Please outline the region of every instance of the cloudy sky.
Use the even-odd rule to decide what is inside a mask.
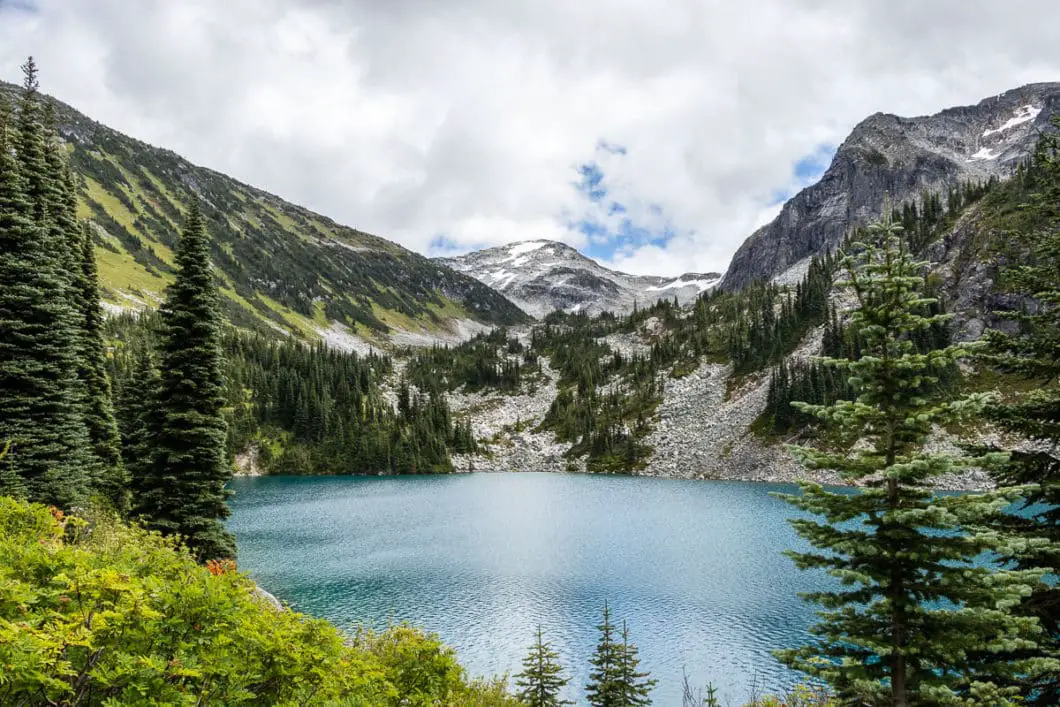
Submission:
[[[308,0],[0,0],[0,78],[19,80],[18,66],[29,53],[39,59],[43,88],[101,122],[347,223],[433,256],[531,238],[561,239],[616,267],[642,273],[723,270],[740,241],[777,211],[783,199],[820,174],[834,150],[859,120],[878,110],[914,116],[966,104],[1025,83],[1060,79],[1060,2],[1053,0]]]

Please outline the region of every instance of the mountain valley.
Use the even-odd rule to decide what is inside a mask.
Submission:
[[[928,118],[869,117],[855,128],[820,181],[791,198],[775,221],[749,237],[725,273],[690,273],[674,277],[636,276],[610,270],[563,243],[535,239],[431,261],[388,241],[350,228],[100,126],[61,103],[53,102],[71,164],[79,178],[78,214],[92,222],[105,302],[112,312],[151,308],[171,278],[174,245],[189,195],[200,197],[214,242],[212,253],[227,319],[244,330],[359,352],[386,351],[393,363],[369,368],[376,381],[363,390],[372,404],[398,407],[402,393],[444,399],[454,420],[471,430],[479,449],[452,452],[456,470],[589,470],[686,477],[791,480],[803,474],[771,436],[758,434],[770,394],[770,367],[805,364],[821,352],[828,307],[843,309],[844,295],[822,279],[820,269],[841,236],[882,208],[888,195],[907,228],[915,230],[947,299],[955,307],[954,338],[974,341],[988,328],[1006,325],[992,311],[1020,305],[994,291],[997,234],[1007,225],[989,197],[1005,192],[1004,181],[1028,155],[1060,97],[1060,84],[1039,84],[1016,89],[971,107],[950,109]],[[316,468],[291,432],[274,429],[234,450],[243,472]],[[753,340],[760,303],[807,309],[802,299],[811,288],[826,294],[832,305],[796,315],[784,342]],[[965,477],[952,485],[984,483],[979,477]]]

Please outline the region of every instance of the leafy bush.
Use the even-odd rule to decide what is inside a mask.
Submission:
[[[405,625],[379,633],[362,631],[349,642],[328,622],[275,608],[257,594],[253,582],[227,562],[201,567],[175,542],[108,518],[64,516],[60,510],[0,497],[0,705],[246,704],[290,705],[319,704],[366,705],[517,705],[501,681],[468,681],[452,650],[435,637]]]

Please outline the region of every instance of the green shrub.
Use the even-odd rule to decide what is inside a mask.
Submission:
[[[433,636],[404,625],[379,633],[363,631],[349,642],[329,623],[275,608],[256,594],[253,582],[227,562],[198,566],[186,550],[174,542],[105,517],[70,517],[55,509],[0,497],[0,705],[248,704],[275,705],[517,705],[502,681],[468,681],[452,650]]]

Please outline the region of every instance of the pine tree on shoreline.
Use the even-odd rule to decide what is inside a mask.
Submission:
[[[824,519],[794,519],[791,524],[819,551],[789,554],[801,569],[822,568],[840,580],[841,588],[806,596],[824,608],[814,644],[776,654],[787,665],[829,682],[841,699],[902,707],[915,704],[955,704],[964,699],[1006,705],[1016,692],[990,682],[998,673],[1034,673],[1043,667],[1036,660],[1005,661],[1006,646],[1034,650],[1041,629],[1035,619],[1010,615],[1009,608],[1040,581],[1041,571],[1004,571],[972,562],[983,553],[1009,551],[1013,543],[989,529],[1017,493],[1012,491],[956,496],[934,496],[930,483],[939,474],[998,461],[997,456],[961,457],[925,453],[922,447],[931,426],[975,414],[985,402],[984,395],[943,401],[931,373],[967,353],[957,345],[918,354],[913,338],[946,317],[924,314],[933,301],[921,296],[923,264],[910,258],[897,226],[887,221],[870,226],[867,243],[854,243],[844,263],[858,301],[850,323],[864,343],[860,359],[824,359],[847,374],[857,398],[827,406],[796,404],[840,433],[848,445],[839,451],[793,447],[793,452],[809,468],[835,469],[848,481],[866,484],[859,494],[832,493],[815,484],[803,484],[802,496],[783,496],[794,506]],[[869,444],[852,447],[860,439]]]
[[[619,663],[618,646],[614,636],[615,627],[611,620],[610,610],[605,600],[603,611],[603,620],[596,628],[601,633],[591,663],[594,669],[590,674],[590,680],[586,687],[586,696],[589,704],[595,707],[614,707],[618,704],[617,683],[619,676]]]
[[[569,679],[563,677],[563,670],[558,662],[559,656],[549,643],[544,641],[541,627],[539,626],[536,635],[536,639],[523,663],[523,671],[516,676],[517,696],[531,707],[558,707],[562,705],[572,705],[575,703],[559,698],[563,688],[569,683]]]
[[[629,640],[628,628],[624,620],[620,635],[621,641],[616,638],[616,627],[611,621],[610,609],[605,601],[602,624],[596,625],[600,635],[591,663],[593,668],[586,689],[587,702],[594,707],[641,707],[652,704],[649,693],[657,681],[649,678],[648,673],[638,671],[639,661],[637,648]]]
[[[198,205],[193,203],[176,253],[177,277],[167,290],[166,299],[160,310],[161,340],[159,355],[161,377],[154,402],[155,412],[149,421],[153,459],[145,468],[135,468],[133,514],[142,518],[146,526],[166,534],[179,534],[200,561],[235,557],[235,543],[221,521],[228,516],[226,484],[233,474],[226,457],[226,424],[224,416],[224,372],[221,345],[221,322],[217,290],[213,278],[206,231]]]
[[[619,653],[619,680],[621,700],[620,704],[632,707],[641,707],[651,704],[650,693],[657,681],[650,678],[648,673],[639,671],[639,664],[638,649],[630,641],[627,623],[623,621],[621,636],[622,640]]]

